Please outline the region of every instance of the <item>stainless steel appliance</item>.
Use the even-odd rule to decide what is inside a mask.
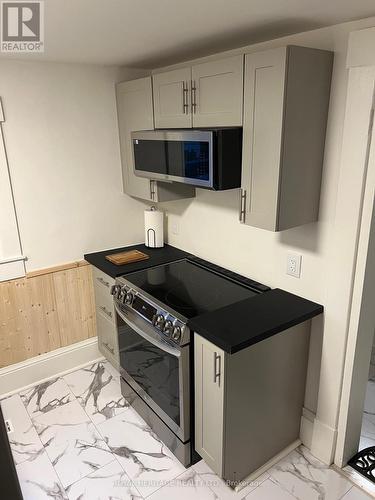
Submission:
[[[122,380],[122,393],[181,462],[186,466],[192,462],[192,404],[193,398],[191,393],[192,353],[192,335],[188,326],[188,319],[255,295],[267,288],[248,280],[239,283],[238,276],[233,273],[224,276],[217,267],[207,268],[203,260],[191,258],[179,261],[139,271],[117,278],[111,291],[114,298],[119,345],[120,369]]]
[[[242,135],[242,128],[221,128],[223,129],[200,130],[159,130],[132,132],[132,136],[135,175],[158,180],[181,182],[199,187],[217,190],[231,189],[241,187]]]

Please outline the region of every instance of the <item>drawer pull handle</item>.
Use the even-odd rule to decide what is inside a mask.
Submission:
[[[220,386],[221,372],[221,356],[214,352],[214,385],[217,381],[218,383],[219,387]]]
[[[110,283],[107,281],[106,281],[101,277],[97,277],[96,279],[103,285],[109,288],[110,287]]]
[[[114,348],[113,347],[109,347],[111,346],[107,343],[105,341],[103,344],[106,349],[113,355],[115,354]]]
[[[111,311],[109,310],[104,306],[99,306],[99,309],[103,311],[102,312],[110,318],[114,317],[113,316]]]

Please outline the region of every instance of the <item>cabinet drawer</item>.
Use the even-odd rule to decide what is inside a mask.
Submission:
[[[97,288],[99,290],[107,290],[107,291],[109,295],[110,291],[111,286],[115,283],[115,279],[109,276],[97,268],[93,266],[92,268],[93,276],[94,288],[96,292]]]
[[[119,361],[119,354],[117,338],[117,334],[115,324],[108,321],[99,311],[96,315],[97,325],[98,345],[101,352],[111,363],[118,367]]]
[[[120,370],[119,366],[119,361],[118,356],[112,354],[108,347],[107,343],[102,343],[99,339],[98,344],[98,346],[99,350],[108,362],[118,371]]]
[[[101,285],[99,285],[95,287],[94,286],[96,311],[106,317],[110,321],[114,324],[115,318],[115,313],[114,308],[113,297],[110,293],[109,289]]]
[[[115,316],[114,312],[113,299],[112,295],[110,293],[110,287],[114,284],[115,280],[107,275],[96,268],[93,268],[93,276],[95,299],[96,311],[102,313],[106,318],[112,322],[114,322]]]

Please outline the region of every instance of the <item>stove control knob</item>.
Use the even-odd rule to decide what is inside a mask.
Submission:
[[[154,321],[154,325],[158,328],[162,330],[165,322],[165,319],[163,315],[161,314],[157,314]]]
[[[173,331],[173,325],[172,321],[168,320],[167,320],[164,325],[163,331],[166,335],[171,336],[171,335]]]
[[[117,295],[119,288],[120,288],[119,285],[112,285],[110,289],[110,294],[114,296]]]
[[[118,299],[123,301],[123,300],[126,295],[126,291],[125,287],[119,287],[118,294]]]
[[[130,305],[132,304],[134,297],[133,293],[129,292],[127,293],[126,293],[124,301],[125,304]]]
[[[173,328],[172,339],[177,342],[180,340],[181,336],[181,327],[177,326],[176,326]]]

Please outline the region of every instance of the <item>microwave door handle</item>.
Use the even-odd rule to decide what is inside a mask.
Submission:
[[[180,350],[171,346],[159,338],[145,322],[144,328],[151,331],[149,333],[140,328],[136,323],[132,321],[124,315],[115,302],[115,309],[117,313],[124,322],[138,334],[143,338],[155,346],[168,353],[176,357],[180,357]]]

